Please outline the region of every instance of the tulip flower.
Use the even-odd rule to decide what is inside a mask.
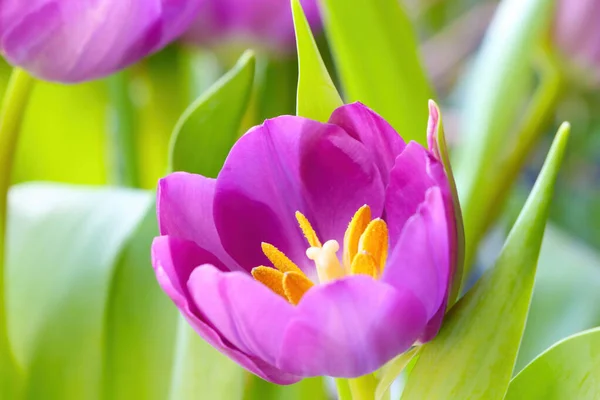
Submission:
[[[295,36],[291,9],[289,0],[205,0],[202,7],[198,18],[186,36],[190,41],[202,44],[239,43],[243,45],[256,45],[261,48],[278,52],[295,51]],[[321,22],[318,8],[317,0],[301,0],[306,17],[314,30],[319,30]]]
[[[161,236],[153,240],[152,259],[158,282],[198,334],[223,353],[260,377],[278,384],[288,384],[310,376],[356,377],[371,373],[402,352],[435,336],[444,316],[456,265],[457,222],[449,180],[433,137],[439,124],[437,109],[432,105],[429,132],[430,151],[415,142],[406,143],[384,119],[358,102],[337,108],[327,124],[295,116],[280,116],[250,130],[234,145],[217,179],[177,171],[159,182],[157,212]]]
[[[64,82],[77,82],[103,77],[117,71],[162,48],[186,30],[197,14],[202,0],[132,0],[124,1],[104,0],[88,1],[66,0],[1,0],[0,5],[0,52],[11,64],[18,66],[43,79]]]
[[[560,0],[557,5],[554,24],[554,39],[562,54],[568,58],[568,63],[579,72],[578,76],[583,76],[584,80],[592,84],[600,85],[600,24],[600,1],[596,0]]]

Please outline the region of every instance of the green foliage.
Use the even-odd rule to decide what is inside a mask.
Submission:
[[[501,4],[487,33],[478,56],[467,88],[463,110],[462,143],[457,159],[456,176],[463,207],[467,248],[464,278],[467,278],[477,244],[484,232],[489,211],[489,205],[496,200],[490,185],[498,185],[496,173],[499,163],[512,148],[514,126],[524,102],[524,96],[533,72],[531,67],[532,59],[548,26],[553,0],[504,0]]]
[[[10,202],[9,237],[10,250],[7,266],[7,295],[9,336],[18,362],[24,370],[26,377],[24,399],[100,399],[104,354],[106,349],[104,340],[105,318],[109,309],[109,294],[122,252],[151,203],[150,193],[140,191],[120,191],[41,184],[17,186],[11,192]],[[141,343],[148,338],[142,336],[137,338]]]
[[[417,363],[410,376],[402,400],[423,399],[454,399],[483,398],[487,400],[502,399],[505,395],[514,366],[530,303],[539,252],[554,185],[566,146],[569,127],[565,124],[559,131],[542,170],[525,206],[509,235],[494,268],[486,273],[475,286],[451,309],[439,334],[433,341],[425,346]]]
[[[309,118],[323,122],[327,121],[334,110],[343,104],[341,99],[333,83],[320,54],[299,0],[291,0],[298,52],[299,76],[297,94],[297,115]]]
[[[511,381],[505,400],[561,400],[565,399],[576,400],[592,400],[600,398],[600,382],[598,378],[600,370],[600,328],[596,328],[568,338],[554,345],[531,363]]]
[[[415,35],[410,21],[397,0],[356,0],[350,6],[346,0],[324,0],[322,4],[327,34],[332,46],[332,52],[341,77],[346,102],[360,101],[372,108],[389,121],[406,140],[415,140],[423,144],[426,140],[427,102],[433,95],[424,71],[420,63]]]
[[[239,135],[240,124],[249,102],[254,77],[255,63],[255,58],[252,52],[246,52],[242,56],[235,67],[224,76],[190,106],[184,113],[176,126],[171,140],[170,153],[170,171],[184,171],[197,173],[210,177],[216,177],[222,166],[231,147]]]

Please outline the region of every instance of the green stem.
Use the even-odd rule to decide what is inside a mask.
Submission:
[[[375,394],[378,382],[373,374],[369,374],[356,378],[348,379],[348,385],[352,396],[352,400],[375,400]]]
[[[546,51],[543,58],[543,63],[541,67],[541,83],[530,103],[524,118],[518,128],[515,142],[509,142],[503,152],[503,156],[497,166],[495,175],[487,177],[487,188],[480,192],[488,194],[480,202],[481,207],[477,216],[469,219],[471,223],[467,230],[470,234],[466,243],[463,279],[463,286],[468,277],[479,243],[482,238],[501,212],[511,187],[517,178],[528,157],[549,123],[553,114],[552,113],[562,93],[563,81],[551,54]]]
[[[8,87],[0,109],[0,398],[14,398],[18,383],[18,369],[8,337],[7,326],[7,315],[5,293],[6,232],[7,226],[7,214],[8,192],[10,186],[15,154],[21,124],[34,81],[27,73],[19,69],[14,69],[10,79]]]
[[[352,400],[352,394],[351,394],[347,379],[340,378],[336,378],[335,380],[336,386],[338,393],[338,399],[341,400]]]
[[[136,109],[131,98],[129,88],[130,79],[129,75],[129,71],[122,71],[112,76],[108,79],[109,85],[109,94],[111,106],[111,123],[109,129],[110,133],[109,148],[109,153],[111,162],[115,169],[112,174],[112,181],[120,186],[131,187],[140,187],[140,174],[137,153],[137,132]]]

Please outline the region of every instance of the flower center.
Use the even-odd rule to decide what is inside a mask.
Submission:
[[[306,252],[307,257],[315,263],[319,283],[325,283],[348,275],[365,274],[377,279],[383,271],[388,253],[388,230],[385,221],[378,218],[371,221],[371,211],[368,205],[363,205],[354,215],[344,235],[344,246],[341,262],[337,255],[341,245],[335,240],[329,240],[322,244],[307,218],[301,212],[296,212],[296,218],[302,231],[310,246]],[[267,243],[262,243],[262,250],[274,267],[260,266],[252,269],[251,273],[256,280],[262,283],[294,305],[298,304],[303,296],[314,284],[296,264],[274,246]]]

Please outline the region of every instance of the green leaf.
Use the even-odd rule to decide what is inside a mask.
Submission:
[[[426,344],[416,365],[410,376],[402,400],[425,399],[459,399],[480,398],[488,400],[502,399],[506,392],[515,362],[524,327],[531,298],[539,253],[555,181],[565,150],[569,129],[568,124],[563,124],[556,137],[540,175],[518,219],[510,233],[494,268],[486,273],[474,287],[449,312],[438,336],[431,343]]]
[[[532,301],[515,371],[519,371],[529,362],[554,343],[578,332],[600,326],[600,289],[600,255],[596,250],[585,245],[553,225],[549,225],[546,230],[539,261]]]
[[[255,59],[253,52],[247,51],[241,57],[236,66],[213,85],[211,89],[193,103],[184,113],[176,126],[171,140],[170,153],[170,170],[175,171],[185,171],[200,174],[209,177],[216,177],[221,168],[226,157],[233,144],[238,137],[240,124],[249,102],[254,77]]]
[[[344,104],[339,94],[333,83],[320,54],[299,0],[291,0],[292,10],[297,42],[298,54],[299,74],[297,96],[297,115],[323,122],[327,121],[334,110]]]
[[[383,400],[388,392],[391,386],[398,376],[404,371],[407,366],[419,352],[423,348],[419,346],[420,347],[414,347],[408,351],[400,355],[388,363],[383,367],[381,377],[380,375],[375,395],[375,400]]]
[[[533,74],[532,57],[546,32],[554,0],[503,0],[486,35],[468,83],[463,110],[464,132],[463,146],[459,148],[455,172],[463,207],[463,212],[467,247],[464,279],[468,278],[468,273],[477,244],[487,226],[483,226],[489,212],[489,203],[497,201],[489,185],[496,185],[495,174],[498,168],[498,164],[512,147],[514,138],[513,131],[523,107]]]
[[[150,193],[143,191],[102,189],[44,184],[27,184],[14,187],[10,194],[9,244],[10,250],[7,265],[7,289],[9,334],[17,361],[23,367],[26,377],[25,397],[31,399],[97,399],[100,395],[104,345],[103,330],[111,284],[119,257],[125,243],[134,232],[152,201]]]
[[[152,200],[146,207],[145,216],[126,245],[117,262],[109,296],[104,333],[105,338],[103,392],[104,398],[113,400],[128,399],[163,400],[167,398],[170,388],[170,373],[172,367],[178,315],[176,308],[166,294],[160,289],[150,262],[150,246],[158,231],[155,204]]]
[[[350,6],[347,0],[324,0],[322,4],[326,30],[332,46],[332,52],[340,73],[346,99],[348,102],[360,101],[372,108],[389,121],[406,140],[415,140],[423,144],[426,142],[427,100],[433,97],[432,92],[419,58],[415,35],[409,19],[398,0],[355,0]]]
[[[531,363],[511,381],[505,400],[518,400],[522,399],[533,400],[594,400],[600,398],[600,382],[598,378],[600,374],[600,327],[570,337],[556,344],[550,348]]]
[[[172,382],[169,396],[169,400],[196,400],[200,397],[208,399],[219,399],[242,400],[244,384],[248,374],[239,366],[213,348],[192,329],[184,318],[180,317],[179,321],[175,364],[170,377]],[[170,378],[166,373],[164,378]]]

